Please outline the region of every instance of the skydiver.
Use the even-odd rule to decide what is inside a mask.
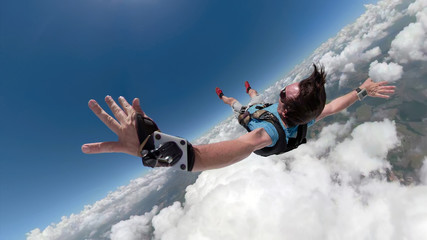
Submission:
[[[326,117],[337,113],[349,107],[358,100],[362,101],[365,97],[388,98],[395,90],[395,86],[391,86],[385,81],[376,83],[369,78],[359,87],[345,95],[341,96],[326,104],[326,95],[324,85],[326,81],[326,74],[323,68],[319,68],[313,63],[314,70],[308,78],[285,87],[280,91],[278,103],[274,104],[264,103],[256,90],[252,89],[249,83],[245,81],[245,88],[251,99],[249,106],[243,106],[234,98],[225,96],[221,89],[216,88],[216,93],[223,102],[231,106],[236,115],[239,123],[249,132],[235,139],[203,145],[193,145],[186,140],[160,132],[156,124],[141,108],[139,99],[135,97],[131,106],[123,96],[118,98],[121,108],[109,95],[104,99],[116,118],[106,113],[96,101],[92,99],[88,102],[89,107],[103,123],[109,127],[119,137],[117,142],[105,142],[89,143],[82,145],[82,151],[88,154],[118,152],[122,152],[142,158],[143,166],[154,167],[172,167],[188,171],[201,171],[229,166],[247,157],[253,152],[262,156],[281,154],[294,149],[306,142],[306,132],[308,127]]]

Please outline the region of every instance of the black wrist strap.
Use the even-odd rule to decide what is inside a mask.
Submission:
[[[191,143],[187,141],[187,146],[188,162],[188,171],[191,172],[194,166],[195,158],[195,154],[194,149]]]
[[[139,140],[139,142],[141,145],[140,150],[145,149],[150,150],[154,148],[154,143],[152,138],[149,137],[154,133],[154,132],[159,130],[155,122],[148,118],[140,114],[136,115],[137,132]]]
[[[366,97],[368,96],[367,90],[365,89],[360,89],[359,87],[354,90],[357,92],[357,96],[360,101],[361,101]]]
[[[155,122],[150,119],[145,117],[138,113],[136,117],[137,132],[140,144],[139,153],[141,153],[143,165],[147,167],[175,167],[183,170],[192,171],[195,160],[195,152],[191,143],[184,139],[169,135],[160,132]],[[162,141],[161,139],[167,139],[166,141]]]

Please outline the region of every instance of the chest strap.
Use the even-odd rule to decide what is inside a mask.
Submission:
[[[263,156],[267,156],[281,154],[288,151],[292,150],[296,148],[300,145],[306,143],[307,124],[301,125],[298,126],[297,135],[295,138],[288,138],[288,141],[286,141],[286,134],[278,119],[272,113],[262,109],[269,106],[272,104],[267,104],[263,106],[257,106],[258,110],[251,115],[247,110],[241,113],[238,117],[239,124],[241,125],[249,132],[251,131],[248,126],[251,119],[255,119],[268,122],[272,124],[275,128],[279,135],[279,139],[275,145],[271,147],[266,147],[262,149],[256,151],[253,153]]]
[[[261,120],[265,120],[269,117],[265,116],[263,117],[266,119],[261,119],[261,117],[265,112],[269,112],[263,109],[272,105],[271,103],[267,103],[265,104],[260,106],[256,106],[257,109],[259,109],[252,114],[250,114],[245,107],[238,117],[238,120],[239,124],[243,126],[249,133],[250,131],[247,126],[252,118]],[[274,116],[274,115],[272,117],[276,118]]]

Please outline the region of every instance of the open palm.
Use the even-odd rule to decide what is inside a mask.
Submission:
[[[89,154],[104,153],[117,152],[121,152],[136,156],[141,156],[138,150],[140,145],[136,129],[136,114],[138,113],[148,118],[148,116],[142,111],[139,99],[135,98],[130,106],[124,97],[119,97],[119,102],[121,107],[115,102],[111,96],[108,96],[104,99],[116,118],[114,118],[104,111],[100,105],[94,100],[90,100],[88,104],[90,109],[94,112],[97,117],[118,136],[118,141],[113,142],[113,141],[104,142],[88,143],[82,145],[82,151]]]

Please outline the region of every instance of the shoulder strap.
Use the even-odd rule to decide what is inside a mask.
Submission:
[[[263,156],[268,156],[276,154],[280,154],[294,149],[300,145],[306,143],[307,124],[302,125],[298,126],[297,134],[296,138],[288,138],[288,141],[286,141],[286,134],[278,119],[270,112],[263,109],[269,106],[272,104],[266,104],[263,106],[257,106],[258,110],[251,114],[247,111],[240,114],[238,118],[240,124],[249,132],[251,131],[247,125],[251,119],[256,119],[266,121],[272,123],[279,135],[279,138],[275,146],[271,147],[266,147],[262,149],[256,151],[253,153]]]
[[[248,124],[251,119],[251,114],[247,111],[244,112],[239,114],[241,115],[238,116],[238,121],[240,125],[242,125],[249,133],[250,131],[249,127],[248,129]]]
[[[299,145],[304,144],[308,141],[306,140],[307,128],[307,124],[303,124],[305,125],[299,125],[298,127],[297,134],[296,138],[288,138],[288,151],[289,151],[298,147]]]
[[[272,123],[279,135],[279,138],[276,144],[272,147],[266,147],[262,149],[256,151],[253,153],[263,156],[268,156],[276,154],[280,154],[285,152],[288,151],[287,149],[286,134],[279,121],[272,113],[265,110],[258,110],[253,114],[254,118],[266,121]]]
[[[270,106],[274,104],[270,103],[265,103],[265,104],[258,106],[254,107],[257,108],[259,110],[269,107]]]
[[[252,118],[259,119],[260,119],[259,117],[268,111],[264,110],[263,109],[272,105],[271,103],[266,103],[263,105],[257,106],[254,108],[259,109],[252,114],[250,114],[247,110],[247,108],[241,109],[244,111],[241,111],[238,117],[238,121],[240,125],[242,125],[249,133],[250,131],[247,126],[250,121]],[[262,120],[264,120],[263,118]]]

